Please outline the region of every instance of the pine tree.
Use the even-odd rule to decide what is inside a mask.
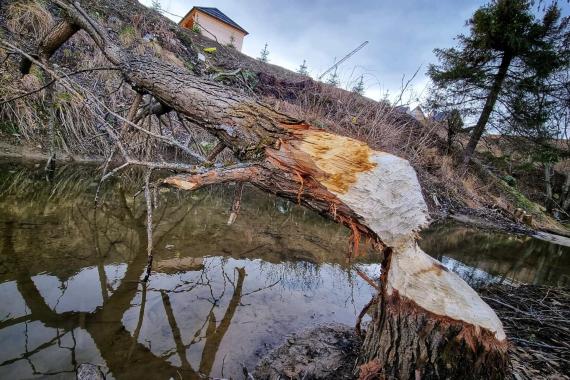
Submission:
[[[308,68],[306,64],[306,60],[303,60],[303,63],[302,63],[297,71],[297,73],[301,74],[302,75],[308,76]]]
[[[330,75],[326,83],[333,86],[338,86],[340,82],[339,81],[337,70],[337,67],[335,67],[335,69]]]
[[[264,47],[261,51],[260,53],[260,57],[257,59],[260,60],[262,62],[266,63],[269,61],[268,56],[269,56],[268,43],[266,43]]]
[[[228,47],[236,49],[235,48],[235,42],[236,40],[234,35],[233,34],[230,36],[230,40],[227,45]]]
[[[357,84],[353,87],[352,91],[357,94],[362,95],[364,94],[364,87],[363,76],[362,74]]]
[[[468,164],[489,121],[497,112],[497,104],[502,107],[504,97],[530,78],[547,76],[568,62],[568,46],[560,48],[564,39],[568,36],[568,23],[561,19],[559,7],[554,3],[545,10],[542,21],[534,16],[531,3],[526,0],[495,0],[489,4],[479,8],[468,22],[470,30],[468,35],[460,35],[456,38],[459,43],[457,47],[446,49],[436,49],[435,53],[441,63],[437,65],[430,65],[428,72],[436,87],[447,91],[452,98],[462,94],[463,102],[467,99],[481,111],[464,152],[464,165]]]

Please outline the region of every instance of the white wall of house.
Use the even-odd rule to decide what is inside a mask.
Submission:
[[[194,21],[198,23],[202,30],[202,35],[215,40],[224,45],[232,43],[238,51],[242,51],[243,39],[246,34],[243,32],[230,26],[207,14],[198,11],[194,15]]]

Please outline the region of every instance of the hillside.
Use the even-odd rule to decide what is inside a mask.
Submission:
[[[488,167],[492,160],[482,154],[483,161],[464,174],[459,168],[458,154],[447,155],[440,124],[422,123],[396,110],[387,102],[377,102],[313,80],[275,65],[261,62],[191,31],[183,29],[159,13],[133,0],[83,0],[82,4],[92,16],[105,26],[115,42],[143,57],[153,57],[191,71],[196,75],[217,82],[269,103],[278,111],[285,112],[320,128],[364,141],[372,148],[394,154],[409,160],[418,174],[433,219],[451,213],[474,213],[515,229],[524,230],[515,214],[517,207],[532,215],[532,228],[560,231],[564,227],[542,212],[543,207],[533,202],[541,200],[536,187],[523,186],[519,189],[509,185]],[[112,119],[108,110],[112,109],[125,118],[136,94],[126,86],[118,71],[108,69],[109,63],[86,34],[81,30],[56,51],[52,59],[59,73],[71,76],[76,86],[102,100],[95,106],[58,81],[46,91],[46,73],[34,66],[28,74],[22,76],[20,54],[5,44],[1,51],[4,68],[0,77],[0,117],[0,138],[7,151],[14,143],[43,152],[48,156],[55,152],[61,157],[81,157],[104,161],[113,147],[112,141],[101,124]],[[39,40],[56,24],[53,15],[59,12],[42,1],[25,2],[10,0],[0,6],[1,35],[33,56]],[[192,121],[166,114],[146,117],[148,131],[161,131],[168,126],[174,138],[184,131],[189,133],[187,146],[205,155],[212,152],[217,141],[199,129],[190,128]],[[179,151],[163,145],[148,145],[144,138],[134,132],[132,150],[150,157],[176,157],[185,162],[193,162],[188,147]],[[146,97],[142,98],[142,106],[154,107],[153,100]],[[235,159],[226,152],[220,156],[223,162]],[[216,47],[216,53],[205,53],[203,48]]]

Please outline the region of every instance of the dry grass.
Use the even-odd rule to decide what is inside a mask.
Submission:
[[[20,35],[24,35],[37,39],[41,38],[47,33],[54,23],[52,15],[45,7],[43,3],[37,0],[23,0],[8,5],[6,12],[7,18],[6,25],[11,32]]]
[[[123,123],[107,111],[112,110],[125,117],[135,94],[117,72],[102,70],[73,76],[72,91],[67,86],[57,82],[50,87],[53,91],[51,101],[44,90],[0,105],[1,133],[9,132],[23,140],[45,149],[50,145],[48,126],[51,119],[55,120],[55,149],[81,155],[99,156],[108,154],[114,143],[103,125],[114,129],[121,127]],[[123,45],[141,53],[158,57],[183,67],[185,63],[161,45],[158,40],[174,40],[174,34],[168,28],[167,22],[154,22],[136,14],[130,22],[115,22],[115,27],[119,40]],[[24,46],[26,40],[35,44],[47,32],[53,23],[51,15],[42,1],[12,1],[4,8],[8,23],[8,33],[12,33],[11,38]],[[109,62],[84,32],[79,32],[57,52],[53,59],[64,69],[58,69],[61,77],[75,71],[109,66]],[[6,56],[7,51],[2,51],[3,68],[0,72],[0,102],[38,90],[47,82],[46,73],[34,65],[30,74],[20,77],[19,72],[19,55]],[[203,131],[185,131],[176,117],[169,116],[160,122],[156,117],[147,118],[141,122],[146,130],[180,139],[186,145],[192,144],[199,149],[206,149],[214,143],[213,138],[206,136]],[[186,159],[185,155],[153,140],[146,134],[139,131],[129,131],[125,145],[136,157],[167,157],[174,154],[177,158]],[[143,41],[141,36],[149,32],[153,37],[152,41]],[[97,98],[100,103],[95,106],[89,99]],[[100,17],[100,21],[105,21],[106,17]]]

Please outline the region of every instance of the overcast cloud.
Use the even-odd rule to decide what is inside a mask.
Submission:
[[[225,0],[161,0],[162,8],[171,13],[183,16],[194,6],[209,6],[218,8],[250,33],[244,40],[242,52],[257,58],[265,43],[269,44],[270,62],[295,71],[306,58],[311,76],[316,77],[334,63],[335,56],[338,60],[367,39],[370,43],[339,68],[341,86],[350,89],[358,78],[363,74],[366,87],[366,95],[377,100],[388,91],[392,99],[400,90],[403,76],[408,79],[419,69],[418,74],[412,85],[415,93],[413,98],[423,96],[428,80],[425,74],[428,64],[436,61],[432,49],[454,46],[454,36],[466,31],[465,22],[476,9],[488,1],[476,0],[439,0],[363,1],[289,0],[285,1],[249,0],[245,1]],[[565,0],[562,5],[564,14],[568,14],[569,5]],[[140,0],[143,4],[150,5],[152,0]],[[181,19],[167,14],[175,22]]]

